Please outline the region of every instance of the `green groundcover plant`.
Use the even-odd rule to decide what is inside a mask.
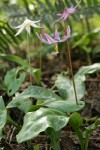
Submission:
[[[3,129],[6,123],[10,123],[14,125],[18,132],[16,138],[18,143],[31,140],[39,135],[43,131],[50,137],[51,141],[51,148],[55,150],[60,150],[60,144],[59,140],[62,129],[68,124],[72,126],[76,133],[79,139],[81,148],[83,150],[88,150],[88,145],[89,137],[92,131],[94,131],[99,123],[100,125],[100,120],[98,119],[92,124],[85,129],[84,134],[82,129],[83,123],[83,119],[77,111],[83,109],[85,105],[84,101],[82,100],[84,96],[85,92],[85,80],[87,75],[100,71],[100,62],[89,66],[84,66],[80,68],[74,76],[73,75],[72,65],[71,63],[70,46],[69,48],[68,38],[70,38],[71,29],[69,25],[66,24],[66,20],[70,14],[76,13],[75,12],[80,3],[80,0],[76,6],[70,8],[66,8],[58,14],[58,18],[54,24],[59,25],[64,32],[64,37],[60,38],[59,32],[55,28],[54,38],[48,35],[41,26],[36,24],[40,22],[40,20],[36,21],[32,21],[27,18],[22,25],[15,27],[19,29],[15,36],[20,34],[25,28],[27,32],[27,41],[31,33],[31,27],[42,28],[42,33],[40,34],[36,33],[38,38],[44,43],[47,44],[54,45],[55,49],[55,54],[59,54],[58,47],[58,43],[67,41],[66,43],[67,45],[68,67],[68,76],[62,75],[58,75],[53,88],[57,88],[58,92],[56,94],[52,88],[50,89],[32,85],[32,76],[33,76],[37,84],[39,84],[41,79],[40,69],[31,68],[30,63],[30,57],[28,57],[28,63],[25,61],[20,59],[20,57],[14,56],[9,56],[8,60],[13,60],[22,65],[7,72],[6,76],[4,77],[4,81],[5,89],[8,95],[11,96],[11,101],[5,106],[2,96],[0,98],[0,139],[4,138],[3,137]],[[12,120],[9,114],[9,109],[13,108],[16,107],[21,110],[25,114],[23,124],[23,126],[19,125]],[[21,93],[16,93],[24,81],[27,74],[31,75],[30,76],[30,83],[31,85],[27,88]],[[36,101],[35,105],[32,104],[34,98]],[[29,51],[29,45],[28,48]]]

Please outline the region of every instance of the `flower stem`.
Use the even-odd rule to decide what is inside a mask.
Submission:
[[[42,74],[42,49],[40,44],[40,53],[39,51],[40,54],[39,58],[40,56],[40,70]]]
[[[77,106],[78,105],[78,101],[76,89],[74,78],[73,74],[72,63],[71,58],[70,49],[68,41],[67,42],[67,50],[68,48],[67,53],[67,57],[69,68],[69,76],[71,77],[73,85],[74,91],[76,102]],[[67,28],[66,23],[64,20],[64,27],[61,23],[57,22],[55,23],[54,26],[54,28],[56,24],[59,24],[65,33],[66,35],[66,26]],[[58,0],[61,11],[62,11],[62,7],[61,6],[62,0]]]
[[[31,67],[30,69],[31,65],[30,52],[30,47],[29,36],[27,32],[27,36],[28,48],[27,49],[28,53],[27,57],[29,66],[29,77],[30,85],[32,85],[32,80],[31,71]]]
[[[89,137],[91,135],[87,132],[86,131],[85,137],[84,148],[85,146],[84,150],[88,150]]]
[[[81,148],[81,150],[85,150],[84,147],[84,143],[83,139],[82,132],[79,128],[78,130],[75,130],[76,133],[79,139],[80,144]]]
[[[67,42],[67,55],[69,67],[69,75],[72,80],[73,84],[74,91],[75,95],[76,103],[78,106],[78,100],[76,90],[75,83],[74,79],[72,66],[71,57],[70,49],[68,41]]]

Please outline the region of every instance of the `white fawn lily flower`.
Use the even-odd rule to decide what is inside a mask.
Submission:
[[[14,28],[19,28],[18,32],[14,35],[16,36],[19,35],[25,28],[27,32],[30,36],[30,34],[31,26],[35,28],[42,28],[39,26],[35,24],[41,21],[41,20],[36,21],[32,21],[26,18],[24,22],[20,25]]]

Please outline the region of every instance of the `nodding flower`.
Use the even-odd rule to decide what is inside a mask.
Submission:
[[[62,13],[58,14],[56,14],[60,17],[55,21],[58,22],[62,20],[64,20],[64,21],[68,18],[69,14],[71,14],[75,13],[76,9],[79,5],[81,1],[79,1],[77,5],[73,7],[69,8],[65,8],[65,9]]]
[[[42,35],[41,33],[40,35],[37,33],[36,33],[38,37],[43,43],[48,44],[52,44],[56,45],[55,48],[56,53],[58,53],[58,45],[57,47],[58,43],[66,41],[70,36],[70,26],[68,26],[68,27],[63,38],[61,39],[60,40],[60,36],[56,28],[54,35],[54,38],[53,38],[46,33],[44,31]]]
[[[26,18],[24,22],[20,25],[14,28],[19,28],[19,29],[15,36],[19,35],[25,28],[27,32],[30,36],[30,34],[31,26],[35,28],[42,28],[39,26],[35,24],[41,21],[41,20],[36,21],[32,21]]]

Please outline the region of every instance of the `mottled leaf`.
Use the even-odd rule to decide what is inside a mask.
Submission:
[[[22,84],[25,79],[25,73],[21,72],[20,73],[21,69],[22,68],[18,67],[13,69],[9,71],[8,71],[4,79],[4,82],[7,90],[7,94],[10,96],[14,94],[19,88]]]
[[[62,76],[61,75],[59,76],[58,77],[55,83],[56,87],[59,89],[59,93],[61,97],[65,100],[69,100],[70,102],[70,100],[75,101],[75,95],[73,85],[72,79],[71,81],[68,77]],[[82,76],[76,76],[78,77],[74,78],[76,91],[78,100],[81,100],[84,95],[85,91],[85,86],[84,82],[85,80],[85,76],[84,75]]]
[[[21,142],[29,140],[34,138],[40,133],[44,131],[49,127],[53,128],[56,131],[58,131],[64,127],[68,122],[69,121],[69,117],[65,116],[67,115],[63,113],[55,110],[54,109],[44,108],[40,108],[40,109],[34,112],[29,112],[25,115],[24,119],[24,123],[22,128],[18,135],[17,134],[17,139],[18,143],[22,143]]]
[[[37,99],[50,101],[48,100],[63,100],[61,98],[49,89],[42,88],[42,87],[35,86],[31,86],[29,87],[25,90],[23,91],[25,92],[23,92],[14,98],[13,99],[7,106],[7,108],[17,107],[21,105],[27,100],[31,97]]]

